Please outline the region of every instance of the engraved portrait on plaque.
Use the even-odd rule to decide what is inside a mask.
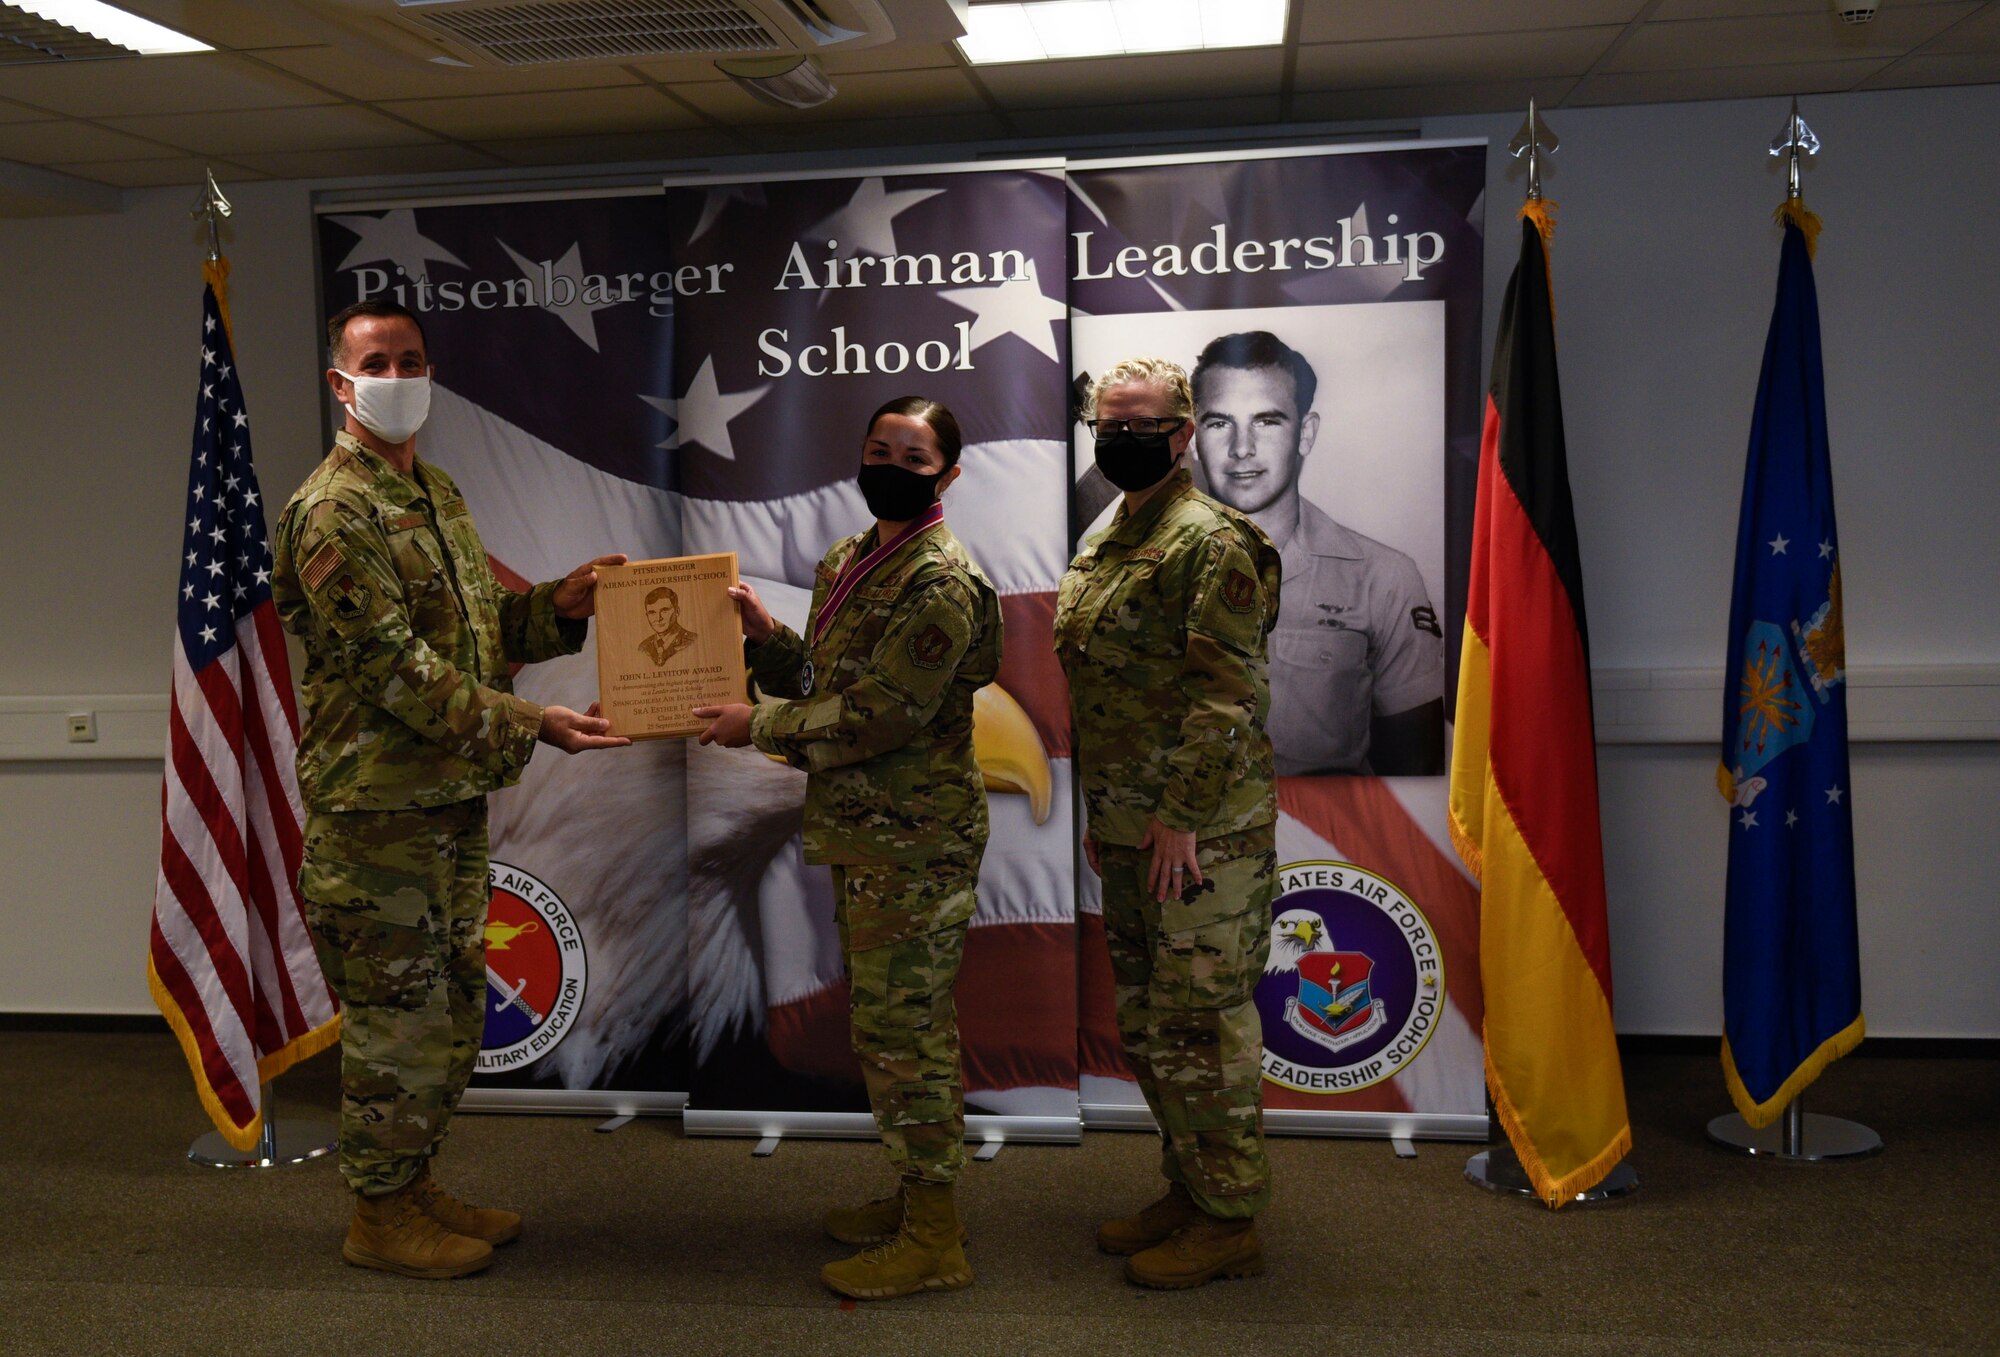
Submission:
[[[632,562],[621,566],[600,567],[597,591],[597,641],[601,709],[615,733],[636,740],[689,737],[707,724],[690,716],[693,707],[746,701],[742,627],[735,603],[725,592],[737,579],[735,553],[716,554]]]

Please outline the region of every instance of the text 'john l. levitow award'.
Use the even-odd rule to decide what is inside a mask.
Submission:
[[[600,703],[614,733],[638,740],[687,737],[699,733],[707,723],[690,715],[691,708],[746,701],[741,621],[735,604],[725,591],[737,581],[737,558],[734,552],[634,562],[598,568],[597,632]]]

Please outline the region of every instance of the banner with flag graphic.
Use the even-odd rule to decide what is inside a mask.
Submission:
[[[668,187],[665,213],[675,269],[676,443],[687,551],[731,550],[775,617],[802,632],[818,561],[834,542],[872,523],[855,480],[870,414],[891,398],[915,393],[947,404],[964,432],[960,479],[944,498],[944,520],[999,590],[1004,629],[1003,668],[975,709],[975,750],[988,786],[991,829],[957,991],[968,1111],[1067,1120],[1077,1118],[1076,967],[1067,695],[1053,652],[1054,589],[1067,562],[1063,186],[1057,170],[968,170]],[[804,774],[769,759],[690,743],[687,754],[693,1080],[690,1113],[867,1111],[853,1047],[829,870],[802,861]]]
[[[262,1130],[261,1085],[339,1039],[339,1006],[319,967],[296,885],[302,850],[302,807],[294,767],[298,722],[288,652],[272,598],[270,546],[227,308],[227,261],[206,266],[197,407],[190,460],[174,638],[161,850],[148,957],[148,985],[190,1064],[201,1101],[224,1138],[238,1150],[253,1150]]]
[[[1817,302],[1811,259],[1818,222],[1794,199],[1785,207],[1778,285],[1753,414],[1739,526],[1729,637],[1719,788],[1731,806],[1725,929],[1723,1066],[1731,1098],[1749,1126],[1765,1127],[1831,1063],[1855,1048],[1863,1038],[1846,705],[1842,572],[1835,521]]]
[[[397,300],[419,316],[435,371],[431,415],[416,439],[417,455],[446,469],[466,496],[498,579],[517,589],[564,574],[580,562],[615,551],[640,559],[681,554],[681,516],[671,439],[673,287],[660,194],[654,189],[633,194],[322,212],[318,224],[324,313],[371,295]],[[595,758],[534,757],[519,785],[491,798],[492,868],[487,938],[487,1025],[470,1096],[554,1104],[573,1091],[673,1095],[687,1089],[686,820],[681,742],[657,740]],[[515,690],[531,701],[585,710],[598,696],[594,630],[582,653],[520,669]],[[589,805],[588,832],[577,831],[577,805]]]
[[[1615,1034],[1584,592],[1565,448],[1544,218],[1523,214],[1520,258],[1505,293],[1485,411],[1458,691],[1450,806],[1453,841],[1482,884],[1479,947],[1484,982],[1487,1088],[1510,1142],[1543,1203],[1556,1209],[1603,1180],[1630,1149],[1630,1130]]]
[[[1194,377],[1197,411],[1193,466],[1201,489],[1254,518],[1279,548],[1284,571],[1277,628],[1270,637],[1271,733],[1278,776],[1278,881],[1267,972],[1258,988],[1268,1126],[1303,1131],[1418,1124],[1431,1134],[1483,1135],[1476,889],[1451,853],[1445,810],[1450,662],[1443,636],[1460,615],[1479,431],[1477,380],[1483,259],[1484,144],[1426,145],[1212,159],[1191,156],[1072,165],[1068,179],[1074,388],[1127,356],[1166,356]],[[1095,876],[1083,874],[1085,1103],[1111,1122],[1140,1101],[1119,1047]],[[1073,424],[1074,520],[1080,536],[1107,521],[1117,494],[1095,467],[1088,433]]]

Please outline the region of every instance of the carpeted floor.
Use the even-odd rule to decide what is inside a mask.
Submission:
[[[1423,1143],[1416,1161],[1398,1161],[1383,1141],[1273,1141],[1279,1198],[1262,1226],[1270,1267],[1264,1276],[1171,1295],[1134,1290],[1090,1241],[1094,1222],[1152,1197],[1154,1141],[1138,1134],[1092,1133],[1080,1147],[1014,1147],[969,1168],[961,1189],[977,1282],[965,1291],[846,1309],[816,1281],[818,1266],[843,1252],[815,1228],[822,1208],[887,1186],[878,1149],[855,1142],[788,1142],[770,1159],[752,1159],[747,1141],[683,1139],[674,1120],[641,1121],[604,1136],[585,1118],[469,1115],[458,1122],[440,1177],[464,1195],[525,1210],[528,1233],[479,1278],[418,1284],[341,1265],[337,1251],[348,1205],[330,1161],[274,1172],[222,1172],[190,1166],[183,1153],[203,1126],[177,1053],[164,1035],[0,1031],[0,1082],[7,1112],[0,1162],[8,1203],[0,1238],[0,1353],[932,1354],[1401,1353],[1860,1353],[2000,1350],[2000,1180],[2000,1061],[1853,1057],[1822,1080],[1813,1108],[1868,1122],[1889,1144],[1875,1160],[1818,1168],[1756,1162],[1711,1148],[1702,1127],[1725,1103],[1713,1057],[1634,1054],[1627,1067],[1642,1191],[1618,1204],[1557,1214],[1469,1187],[1460,1177],[1469,1146]],[[332,1114],[335,1064],[322,1056],[281,1081],[290,1114]]]

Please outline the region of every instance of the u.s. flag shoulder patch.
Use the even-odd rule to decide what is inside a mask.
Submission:
[[[335,542],[327,541],[308,560],[301,571],[301,580],[309,590],[318,591],[345,563],[344,556]]]

